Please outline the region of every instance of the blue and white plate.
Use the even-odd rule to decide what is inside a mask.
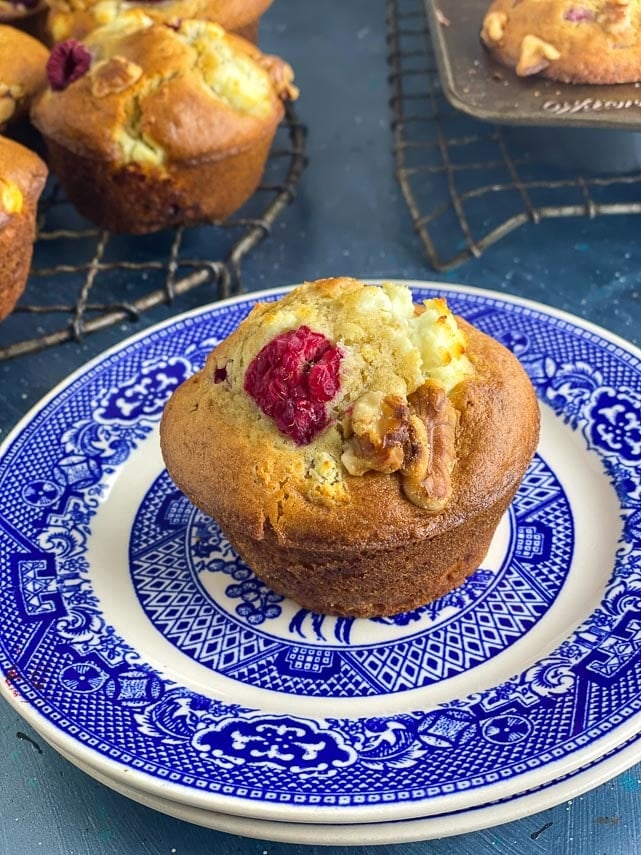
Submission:
[[[211,347],[235,328],[257,299],[276,299],[283,291],[249,295],[197,311],[145,332],[95,360],[52,393],[13,431],[0,452],[0,661],[3,694],[38,731],[72,761],[113,785],[171,805],[277,822],[343,824],[394,821],[473,809],[545,786],[597,763],[641,730],[641,356],[632,346],[580,320],[542,306],[470,288],[410,283],[419,299],[444,293],[453,309],[515,351],[530,375],[542,404],[542,433],[537,454],[482,566],[465,585],[437,602],[393,619],[352,620],[314,615],[268,590],[238,558],[213,522],[191,506],[172,484],[162,467],[157,428],[163,406],[175,387],[201,366]]]

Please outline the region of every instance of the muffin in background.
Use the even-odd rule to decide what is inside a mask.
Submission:
[[[68,196],[81,213],[100,226],[117,232],[149,233],[174,225],[221,221],[237,210],[252,194],[260,182],[273,137],[284,114],[283,101],[296,96],[291,67],[277,57],[264,55],[246,40],[225,32],[218,24],[188,19],[173,25],[161,24],[139,11],[133,11],[92,32],[83,43],[71,40],[58,44],[51,52],[48,65],[49,85],[32,108],[32,120],[46,141],[50,165]]]
[[[34,97],[47,86],[46,66],[49,54],[44,45],[31,36],[13,27],[0,24],[0,132],[4,131],[8,124],[19,120],[28,114]]]
[[[198,19],[218,23],[225,29],[257,43],[260,18],[274,0],[151,0],[138,2],[134,0],[50,0],[46,28],[48,42],[54,43],[71,38],[81,40],[98,27],[110,23],[120,15],[135,8],[141,10],[156,21],[164,23],[174,23],[179,20]]]
[[[46,0],[0,0],[0,23],[9,24],[35,36],[40,37],[42,33],[48,6]]]
[[[641,4],[636,0],[514,0],[492,0],[482,24],[481,39],[493,57],[502,64],[514,69],[520,78],[536,75],[571,84],[614,84],[641,81]]]
[[[348,277],[307,283],[275,302],[258,303],[238,328],[212,351],[203,370],[177,388],[165,407],[160,427],[161,447],[167,470],[179,489],[201,510],[216,520],[234,548],[267,586],[315,612],[360,617],[389,615],[417,608],[460,585],[483,561],[495,530],[534,455],[539,433],[539,410],[532,384],[515,356],[502,345],[452,314],[443,298],[414,305],[409,288],[391,282],[371,287]]]
[[[25,287],[30,267],[36,228],[37,204],[47,178],[47,168],[41,159],[30,150],[7,138],[0,137],[0,320],[10,314]]]

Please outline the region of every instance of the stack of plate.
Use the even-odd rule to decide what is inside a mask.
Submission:
[[[173,389],[202,364],[208,351],[246,315],[257,298],[276,299],[283,291],[249,296],[207,307],[144,333],[90,363],[44,400],[7,438],[0,456],[0,661],[3,696],[54,748],[87,773],[133,799],[193,823],[267,839],[313,843],[398,842],[459,833],[517,818],[556,804],[613,776],[637,761],[641,713],[641,520],[641,356],[632,346],[578,320],[535,304],[463,287],[410,283],[419,300],[443,293],[455,311],[514,350],[529,373],[542,403],[541,445],[483,565],[461,588],[428,606],[392,619],[356,620],[317,616],[267,590],[233,552],[216,526],[177,492],[163,468],[156,432],[162,409]]]

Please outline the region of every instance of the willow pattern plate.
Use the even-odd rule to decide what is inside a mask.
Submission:
[[[0,656],[3,696],[66,757],[110,781],[164,803],[269,821],[337,824],[394,821],[471,809],[543,786],[596,763],[632,737],[641,725],[641,360],[638,350],[602,330],[540,305],[466,287],[410,283],[418,299],[443,293],[456,311],[504,343],[520,358],[535,386],[543,409],[540,447],[481,567],[464,586],[435,603],[392,619],[351,620],[317,616],[268,591],[234,553],[216,526],[174,488],[162,466],[157,429],[163,406],[174,388],[200,366],[210,348],[236,326],[257,299],[276,299],[283,291],[254,294],[202,309],[145,332],[90,363],[42,401],[11,434],[0,451]]]

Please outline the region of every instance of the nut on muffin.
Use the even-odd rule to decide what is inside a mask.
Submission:
[[[513,68],[522,77],[538,74],[562,82],[580,84],[616,84],[641,80],[641,4],[636,0],[516,0],[493,0],[484,18],[480,38],[494,57],[503,64]]]
[[[40,158],[28,149],[9,139],[0,136],[0,320],[9,315],[24,290],[30,267],[36,226],[37,204],[47,178],[47,168]]]
[[[16,121],[28,114],[32,100],[47,85],[46,66],[49,53],[41,43],[31,36],[13,27],[0,24],[0,131],[4,130],[8,123]]]
[[[180,224],[221,221],[237,210],[258,187],[275,131],[284,114],[283,100],[296,96],[291,67],[276,57],[264,55],[246,40],[225,32],[218,24],[188,19],[173,25],[161,24],[139,11],[131,11],[91,33],[84,42],[71,40],[55,45],[48,62],[49,85],[32,108],[32,120],[45,138],[51,165],[68,196],[83,215],[99,225],[116,232],[145,233]]]
[[[174,23],[180,20],[195,19],[210,21],[220,24],[223,28],[256,43],[260,18],[274,0],[146,0],[64,0],[49,0],[49,10],[47,18],[47,37],[53,43],[69,39],[84,39],[93,29],[111,22],[124,13],[134,8],[139,9],[157,22]]]
[[[505,347],[452,314],[443,298],[414,305],[409,288],[389,282],[375,287],[346,277],[306,283],[276,302],[259,303],[233,333],[212,351],[203,370],[185,382],[168,401],[161,422],[161,447],[169,475],[193,503],[216,520],[238,553],[269,587],[315,612],[364,617],[394,614],[424,605],[462,583],[482,563],[499,520],[512,498],[536,449],[540,415],[533,387],[516,358]]]

